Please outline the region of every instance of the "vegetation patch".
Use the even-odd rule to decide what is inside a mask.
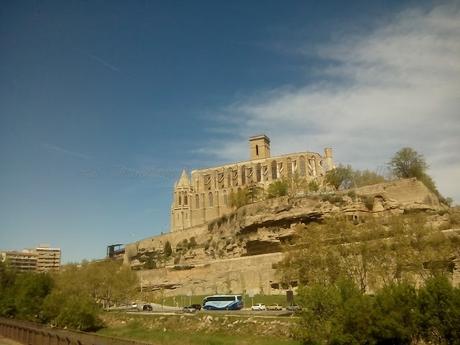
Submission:
[[[172,316],[151,316],[112,314],[103,317],[108,327],[97,332],[100,334],[146,341],[151,341],[157,344],[183,344],[187,345],[204,344],[257,344],[284,344],[289,345],[300,344],[287,335],[292,325],[292,321],[288,318],[280,318],[266,319],[254,317],[229,317],[214,313],[200,313],[192,315]]]

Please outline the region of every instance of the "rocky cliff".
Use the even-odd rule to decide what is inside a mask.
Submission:
[[[167,291],[167,294],[201,294],[250,291],[269,293],[281,293],[276,277],[274,268],[281,259],[283,245],[292,240],[295,226],[300,223],[307,224],[340,214],[357,221],[365,215],[381,216],[389,214],[401,214],[411,212],[430,212],[437,216],[432,220],[439,226],[448,221],[437,213],[447,207],[440,204],[438,198],[416,179],[406,179],[358,188],[332,194],[314,194],[270,199],[245,206],[208,224],[164,235],[148,238],[126,246],[125,262],[130,264],[134,268],[141,268],[140,275],[144,289]],[[171,243],[172,251],[171,256],[164,251],[166,242]],[[146,267],[156,267],[147,270]]]

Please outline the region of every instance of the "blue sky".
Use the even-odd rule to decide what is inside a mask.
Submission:
[[[104,257],[106,244],[127,243],[168,230],[172,186],[183,168],[193,169],[247,158],[247,136],[264,132],[271,137],[273,154],[304,150],[320,151],[329,145],[334,148],[336,162],[381,171],[393,153],[403,146],[410,146],[424,154],[441,192],[459,202],[460,150],[460,2],[390,1],[36,1],[2,1],[0,5],[0,249],[19,249],[45,243],[62,248],[64,262]]]

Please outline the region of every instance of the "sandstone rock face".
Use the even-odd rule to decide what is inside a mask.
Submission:
[[[224,293],[239,293],[253,291],[254,293],[275,294],[284,293],[281,290],[272,288],[272,284],[276,281],[276,273],[273,265],[282,259],[282,253],[274,253],[254,256],[227,259],[213,260],[206,264],[198,264],[188,269],[178,270],[176,266],[168,266],[160,269],[144,270],[140,274],[144,291],[162,291],[166,295],[200,295]]]
[[[406,179],[363,187],[333,194],[315,194],[292,198],[284,197],[266,200],[245,206],[208,224],[149,238],[127,245],[124,259],[125,263],[142,269],[139,275],[144,289],[156,291],[161,290],[170,295],[190,294],[237,293],[252,291],[256,293],[284,293],[273,287],[278,286],[274,267],[282,258],[282,249],[284,244],[289,242],[293,235],[295,226],[300,223],[306,224],[339,214],[358,219],[364,215],[376,215],[397,214],[419,210],[439,210],[443,207],[436,196],[426,188],[424,184],[414,179]],[[172,245],[173,256],[161,259],[164,246],[167,241]],[[143,268],[148,257],[153,257],[158,268],[147,270]],[[189,246],[183,245],[185,240]]]

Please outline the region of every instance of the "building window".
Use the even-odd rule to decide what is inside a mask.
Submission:
[[[258,145],[256,145],[256,156],[259,156],[259,152]]]
[[[184,205],[186,206],[188,203],[188,199],[187,195],[184,195]]]
[[[199,194],[196,194],[195,198],[196,208],[199,208],[200,206],[199,198]]]
[[[209,192],[208,197],[208,203],[209,207],[213,207],[213,196],[212,192]]]
[[[304,156],[302,156],[299,158],[300,172],[300,176],[305,176],[306,174],[306,168],[305,164],[306,164]]]
[[[182,201],[181,194],[179,194],[179,198],[178,201],[179,207],[181,205]]]
[[[277,179],[278,175],[277,172],[277,163],[276,161],[272,161],[271,166],[272,179],[274,180]]]

